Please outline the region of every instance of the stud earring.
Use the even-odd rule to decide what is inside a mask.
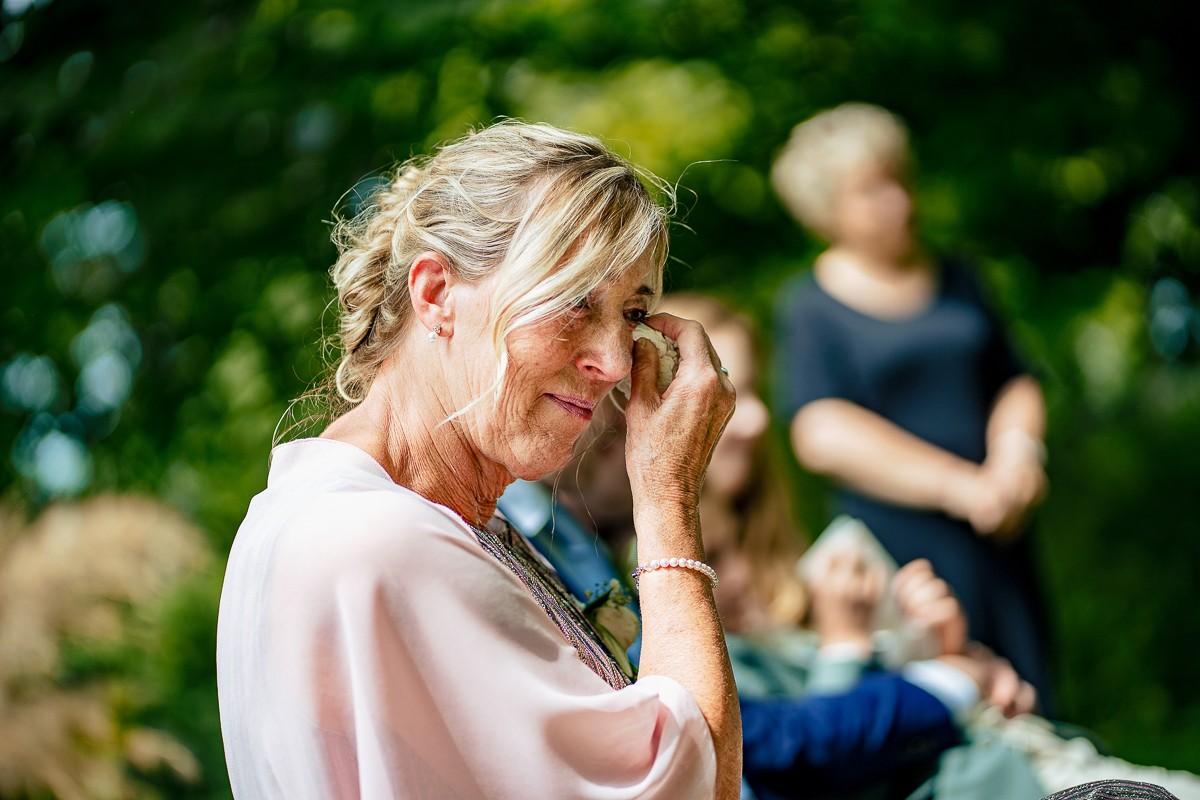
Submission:
[[[435,328],[429,331],[427,338],[430,343],[435,342],[441,334],[443,325],[438,324]]]

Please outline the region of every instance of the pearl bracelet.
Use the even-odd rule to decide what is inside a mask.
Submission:
[[[644,565],[638,566],[631,575],[636,585],[642,573],[667,568],[684,568],[699,572],[709,579],[712,586],[716,587],[719,583],[716,572],[712,567],[698,560],[683,558],[669,558],[665,559],[654,559]]]

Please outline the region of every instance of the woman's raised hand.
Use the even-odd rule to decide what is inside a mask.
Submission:
[[[636,341],[630,395],[626,410],[626,463],[632,492],[639,564],[663,558],[703,558],[698,505],[703,479],[716,444],[734,408],[735,392],[700,324],[662,313],[649,318],[646,323],[677,343],[680,358],[677,373],[663,393],[658,393],[658,350],[648,339]],[[734,800],[740,794],[742,739],[736,689],[708,578],[695,570],[655,570],[642,576],[639,589],[643,619],[643,642],[640,675],[663,675],[678,681],[695,699],[709,725],[718,759],[717,794],[718,800]]]
[[[641,503],[679,503],[678,508],[690,514],[695,511],[704,477],[715,446],[734,409],[735,393],[732,383],[720,370],[720,362],[704,330],[698,323],[668,314],[656,314],[645,322],[677,343],[680,359],[675,378],[661,395],[657,389],[658,353],[651,341],[640,340],[635,343],[630,397],[626,409],[626,462],[636,510]]]

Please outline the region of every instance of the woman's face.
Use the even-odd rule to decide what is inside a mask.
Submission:
[[[765,403],[757,392],[757,373],[751,337],[738,323],[727,323],[710,332],[710,340],[737,391],[735,410],[714,450],[703,491],[719,494],[724,497],[732,497],[742,490],[751,478],[756,445],[767,430],[769,418]]]
[[[899,258],[909,254],[913,240],[913,201],[901,166],[873,159],[864,162],[851,169],[840,178],[833,200],[833,233],[835,242],[884,258]]]
[[[647,260],[630,268],[623,277],[600,286],[583,304],[567,313],[513,332],[508,338],[509,365],[495,405],[487,403],[472,418],[477,447],[483,457],[503,465],[517,478],[536,479],[562,466],[570,458],[575,442],[586,429],[597,405],[619,381],[629,374],[632,363],[632,328],[646,317],[658,296],[653,292],[655,269]],[[494,374],[494,356],[489,325],[481,308],[469,334],[479,340],[468,343],[474,360],[466,372],[476,398],[490,383]]]

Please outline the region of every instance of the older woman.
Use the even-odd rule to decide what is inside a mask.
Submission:
[[[649,316],[660,294],[667,239],[664,209],[653,201],[634,168],[594,139],[541,125],[502,122],[444,147],[427,163],[405,165],[359,218],[340,223],[334,279],[340,303],[342,355],[335,382],[348,407],[319,436],[275,447],[267,487],[252,502],[232,548],[221,602],[218,641],[218,681],[225,748],[234,794],[241,800],[264,798],[653,798],[736,797],[740,772],[740,721],[731,673],[699,537],[697,499],[711,452],[733,407],[734,394],[700,325],[667,315]],[[640,678],[631,683],[554,575],[495,509],[496,499],[514,478],[536,478],[565,464],[598,403],[631,371],[629,470],[641,564],[670,564],[640,576],[644,630]],[[646,341],[634,348],[632,328],[643,321],[678,342],[678,375],[662,394],[657,387],[657,353]]]

